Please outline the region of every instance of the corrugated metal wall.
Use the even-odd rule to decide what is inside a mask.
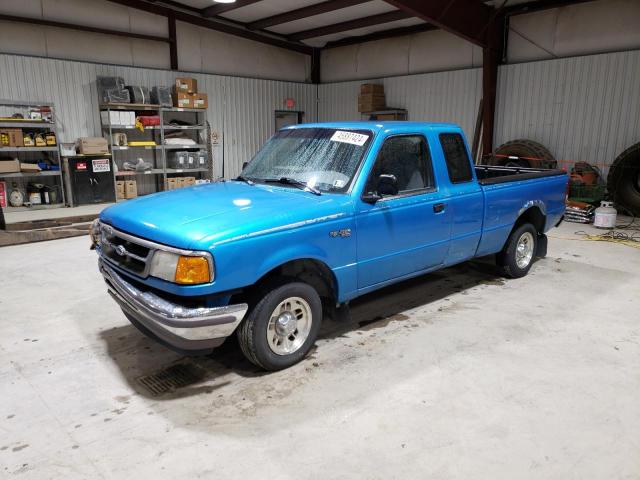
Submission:
[[[501,66],[499,72],[495,141],[496,145],[518,138],[528,138],[545,144],[563,165],[582,160],[598,165],[605,171],[619,153],[640,139],[640,50]],[[356,106],[360,81],[315,85],[193,73],[201,89],[209,94],[208,118],[214,130],[222,133],[223,148],[217,148],[216,175],[223,173],[220,158],[224,154],[226,178],[237,175],[242,165],[275,130],[274,110],[283,109],[286,97],[296,99],[295,110],[305,111],[305,121],[355,120],[361,118]],[[121,75],[128,83],[145,85],[172,84],[177,72],[17,56],[0,54],[0,98],[49,101],[56,104],[60,118],[62,140],[67,141],[82,136],[99,134],[99,120],[95,79],[97,75]],[[385,87],[388,105],[408,109],[410,120],[452,122],[460,124],[471,139],[481,93],[481,69],[455,71],[386,78],[379,80]]]
[[[0,99],[52,102],[56,105],[59,124],[59,134],[62,141],[74,141],[77,137],[101,135],[96,80],[97,75],[113,75],[122,76],[128,84],[149,86],[158,85],[172,85],[179,72],[79,62],[0,54]],[[209,101],[207,116],[213,130],[220,132],[223,148],[214,148],[214,155],[218,158],[214,168],[217,175],[222,174],[222,163],[219,157],[224,156],[226,178],[237,175],[243,162],[249,160],[258,147],[275,131],[274,110],[285,110],[284,102],[287,97],[296,100],[295,110],[305,111],[305,121],[315,121],[317,117],[316,101],[317,87],[310,84],[242,78],[216,75],[190,73],[184,75],[196,78],[200,91],[208,93]]]
[[[481,93],[481,68],[464,70],[384,78],[374,82],[384,84],[387,104],[391,107],[403,108],[409,110],[409,120],[437,122],[451,122],[460,124],[469,138],[473,135]],[[367,83],[367,80],[326,84],[319,85],[319,100],[318,113],[320,121],[345,120],[360,120],[360,115],[357,110],[357,100],[360,84]]]
[[[570,166],[576,161],[585,161],[597,165],[606,172],[615,157],[628,147],[640,141],[640,51],[630,51],[501,66],[499,70],[499,81],[495,138],[496,144],[519,138],[527,138],[543,143],[564,166]]]
[[[275,121],[274,110],[286,110],[284,103],[286,98],[296,99],[296,104],[292,110],[304,111],[303,121],[312,122],[317,120],[317,86],[309,84],[268,81],[235,77],[226,77],[227,84],[225,101],[227,106],[224,119],[224,130],[226,134],[225,145],[225,158],[244,159],[240,161],[225,161],[225,178],[236,176],[240,173],[242,161],[249,160],[257,150],[275,131]]]
[[[500,66],[496,114],[495,146],[521,137],[537,141],[548,147],[562,166],[571,167],[575,161],[586,161],[600,167],[605,175],[616,156],[628,147],[640,141],[640,51],[630,51]],[[473,134],[478,105],[482,92],[481,68],[457,71],[386,78],[374,81],[384,84],[388,105],[408,109],[410,120],[455,122],[461,125],[470,139]],[[320,121],[360,119],[360,115],[357,111],[357,98],[359,86],[365,80],[319,85],[319,117]]]

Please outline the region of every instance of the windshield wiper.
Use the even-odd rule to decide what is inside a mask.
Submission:
[[[303,190],[307,190],[316,195],[321,195],[321,192],[317,188],[310,186],[304,182],[290,177],[281,177],[279,178],[274,178],[264,179],[264,183],[278,183],[295,186]]]
[[[254,185],[255,183],[250,179],[241,175],[237,177],[236,176],[236,180],[244,182],[248,184],[249,185]]]

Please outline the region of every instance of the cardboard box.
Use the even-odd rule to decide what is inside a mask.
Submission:
[[[16,158],[12,160],[0,160],[0,173],[16,173],[20,172],[20,162]]]
[[[360,93],[363,94],[371,94],[384,95],[384,85],[378,84],[362,84],[360,88]]]
[[[183,177],[176,177],[176,188],[181,188],[185,186],[185,178]]]
[[[116,199],[118,200],[125,199],[125,181],[117,181],[115,182],[116,190]]]
[[[135,126],[136,122],[136,113],[133,111],[120,111],[120,124],[123,126]]]
[[[196,79],[188,77],[177,77],[175,82],[175,86],[176,92],[183,93],[197,93],[197,83]]]
[[[108,148],[107,139],[100,137],[84,137],[79,139],[78,140],[78,152],[81,154],[97,154],[108,153]]]
[[[165,186],[165,190],[173,190],[177,188],[177,179],[175,178],[167,178],[167,180]]]
[[[127,180],[126,182],[125,180],[124,190],[125,198],[130,199],[135,198],[138,196],[137,191],[137,184],[136,180]]]
[[[20,170],[21,172],[30,173],[37,173],[41,171],[42,170],[37,164],[31,163],[26,163],[22,162],[21,164],[20,162]]]
[[[108,126],[108,125],[115,126],[121,126],[120,119],[120,111],[101,111],[100,113],[101,117],[101,121],[103,125]]]
[[[0,129],[0,146],[9,147],[24,147],[24,139],[22,129],[18,129],[12,128],[10,129]]]
[[[389,113],[385,114],[377,114],[375,118],[377,119],[375,120],[394,121],[401,120],[405,117],[404,116],[403,114],[393,113]]]
[[[193,99],[194,99],[193,95],[176,91],[174,98],[174,102],[175,102],[174,106],[178,108],[193,108]]]
[[[184,177],[183,180],[183,186],[186,186],[184,187],[195,185],[195,177]]]
[[[194,93],[196,94],[192,94],[192,98],[193,108],[197,108],[204,109],[208,108],[208,95],[205,93]]]
[[[7,203],[8,195],[6,187],[6,182],[2,181],[0,183],[0,208],[5,208],[7,207]]]
[[[384,109],[385,107],[385,95],[373,94],[361,94],[358,98],[358,112],[369,112]]]

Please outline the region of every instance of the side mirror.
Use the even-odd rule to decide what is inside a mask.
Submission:
[[[377,194],[381,196],[394,196],[398,194],[398,190],[397,179],[395,175],[389,174],[381,174],[378,180],[377,189]]]
[[[366,203],[374,204],[385,196],[393,196],[398,194],[397,178],[391,174],[383,174],[379,176],[376,191],[367,193],[361,199]]]
[[[249,162],[245,161],[246,162],[243,162],[242,166],[242,170],[243,170],[248,166]]]

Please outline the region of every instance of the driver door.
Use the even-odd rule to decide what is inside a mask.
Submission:
[[[391,136],[383,144],[367,181],[364,192],[375,192],[378,178],[382,174],[390,174],[396,177],[398,189],[397,195],[383,197],[372,205],[359,199],[356,217],[358,269],[358,290],[368,290],[377,285],[434,268],[443,264],[448,251],[451,225],[450,211],[447,207],[445,193],[439,191],[434,178],[432,162],[427,140],[423,134]]]

